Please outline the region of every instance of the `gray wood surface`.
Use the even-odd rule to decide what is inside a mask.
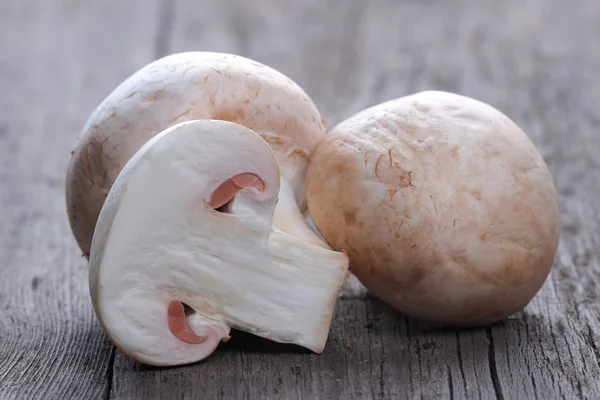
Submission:
[[[213,0],[94,0],[0,0],[0,399],[167,398],[492,398],[507,399],[600,398],[600,43],[600,2],[596,0],[425,0],[309,0],[292,2]],[[237,53],[277,68],[299,83],[317,103],[330,126],[369,105],[424,89],[450,90],[491,103],[509,115],[533,138],[549,165],[560,191],[563,222],[559,251],[552,273],[540,293],[523,312],[486,329],[435,329],[400,315],[368,294],[354,279],[349,282],[338,303],[326,350],[320,357],[293,346],[281,345],[238,332],[210,358],[198,364],[173,368],[154,368],[138,364],[114,349],[95,320],[87,288],[87,266],[70,234],[64,205],[64,174],[76,136],[94,107],[125,77],[158,56],[185,50],[208,50]]]

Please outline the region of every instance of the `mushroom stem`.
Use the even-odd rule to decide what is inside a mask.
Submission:
[[[240,278],[233,282],[226,274],[222,276],[222,290],[216,290],[214,295],[222,298],[222,304],[239,304],[235,309],[222,310],[231,326],[279,342],[296,344],[321,354],[325,344],[333,310],[333,305],[345,280],[347,272],[346,267],[347,259],[344,254],[317,247],[305,241],[284,233],[272,232],[269,238],[268,249],[268,257],[264,258],[260,267],[251,268],[250,264],[255,265],[256,261],[241,255],[230,275],[236,272]]]
[[[298,206],[291,187],[287,181],[282,178],[281,181],[278,202],[274,212],[273,223],[276,228],[281,231],[296,237],[304,241],[326,249],[331,250],[331,248],[312,230]]]

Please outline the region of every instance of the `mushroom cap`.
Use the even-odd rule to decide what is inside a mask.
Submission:
[[[68,169],[67,184],[67,207],[72,230],[82,251],[88,256],[95,225],[102,206],[111,187],[122,168],[141,146],[158,133],[179,122],[202,119],[224,120],[238,123],[255,131],[271,146],[279,163],[281,175],[291,187],[301,212],[306,211],[305,178],[309,158],[325,133],[325,124],[314,103],[300,87],[284,75],[260,63],[235,55],[206,52],[189,52],[171,55],[155,61],[136,72],[117,87],[96,109],[87,122],[78,142]]]
[[[348,256],[272,229],[272,221],[280,187],[279,168],[271,148],[254,132],[236,123],[212,120],[183,122],[167,129],[147,142],[127,163],[117,178],[101,211],[92,241],[89,274],[90,293],[96,314],[104,330],[118,348],[132,358],[151,365],[176,365],[198,361],[211,355],[221,340],[228,340],[230,328],[237,328],[278,342],[293,343],[320,353],[325,346],[336,300],[348,270]],[[222,199],[223,187],[235,199],[226,207],[221,209]],[[232,183],[240,187],[230,192]],[[184,313],[184,303],[190,312]]]
[[[435,323],[458,325],[483,325],[502,319],[524,308],[540,289],[549,273],[557,250],[560,223],[556,189],[546,164],[534,145],[515,123],[495,108],[473,99],[445,92],[428,91],[390,101],[362,111],[336,126],[313,155],[307,177],[307,195],[309,210],[316,225],[333,249],[346,251],[350,258],[350,269],[371,292],[397,309],[415,318]]]

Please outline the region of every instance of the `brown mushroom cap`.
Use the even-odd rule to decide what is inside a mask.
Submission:
[[[305,176],[310,156],[323,137],[326,126],[314,103],[299,86],[284,75],[262,64],[240,56],[207,52],[190,52],[171,55],[153,62],[136,72],[116,88],[97,108],[86,123],[70,164],[67,179],[67,206],[72,229],[82,251],[87,257],[98,216],[111,187],[122,168],[141,146],[154,136],[169,127],[184,121],[208,119],[236,122],[255,131],[271,146],[279,163],[282,177],[289,185],[301,213],[306,210],[305,189]]]
[[[531,141],[509,118],[494,108],[476,100],[450,93],[429,91],[387,102],[363,111],[336,126],[313,155],[307,177],[307,196],[310,213],[317,227],[335,250],[348,252],[351,270],[370,291],[399,310],[415,318],[436,323],[459,325],[481,325],[502,319],[524,308],[540,289],[550,271],[557,249],[560,223],[556,189],[547,166]]]

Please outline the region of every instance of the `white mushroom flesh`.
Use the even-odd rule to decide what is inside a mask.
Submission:
[[[98,318],[112,341],[129,356],[142,362],[155,365],[175,365],[197,361],[209,355],[221,340],[226,340],[232,327],[276,341],[296,344],[322,353],[327,337],[335,301],[347,274],[348,260],[345,254],[332,251],[279,231],[271,225],[280,185],[278,164],[269,146],[253,132],[237,124],[220,121],[192,121],[176,125],[156,136],[143,146],[127,164],[117,178],[102,209],[94,235],[90,259],[90,290]],[[237,175],[251,179],[237,179],[237,184],[261,182],[254,187],[242,188],[224,212],[210,207],[214,193],[224,184]],[[181,320],[184,303],[188,311],[183,324]]]

